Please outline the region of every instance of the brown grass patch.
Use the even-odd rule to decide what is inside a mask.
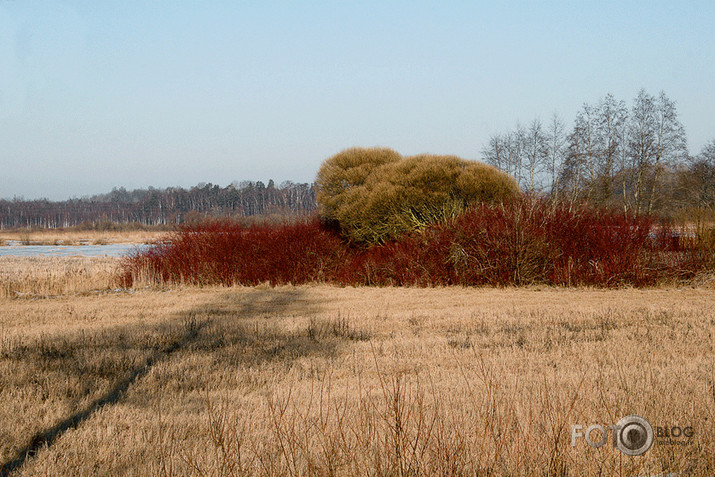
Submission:
[[[127,243],[136,244],[152,243],[168,232],[164,231],[130,230],[77,230],[45,229],[21,230],[0,231],[0,246],[6,245],[10,241],[18,242],[23,245],[97,245]]]
[[[34,300],[0,299],[0,463],[8,463],[32,442],[40,443],[20,468],[20,475],[345,475],[600,475],[713,475],[715,396],[713,339],[715,291],[704,289],[615,290],[437,288],[433,289],[302,287],[175,288]],[[595,450],[582,441],[571,448],[571,424],[611,424],[627,414],[641,414],[654,425],[691,425],[696,433],[684,446],[655,444],[644,456],[628,457],[608,445]],[[58,424],[91,409],[77,424],[48,439]]]
[[[120,282],[117,277],[120,262],[120,258],[108,257],[50,257],[46,256],[26,257],[0,256],[0,298],[31,298],[83,293],[91,293],[109,290],[118,287]]]

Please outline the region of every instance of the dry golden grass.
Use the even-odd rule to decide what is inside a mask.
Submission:
[[[0,231],[0,246],[6,245],[8,241],[20,242],[25,245],[98,245],[124,243],[143,244],[152,242],[167,234],[167,232],[134,230],[112,231],[91,230],[87,231],[53,229]]]
[[[95,292],[118,287],[117,271],[120,263],[118,258],[108,257],[52,257],[46,256],[26,257],[0,256],[0,298],[16,298],[23,297],[27,298]]]
[[[328,286],[293,287],[161,288],[37,299],[0,299],[0,461],[24,475],[663,475],[713,475],[715,440],[714,312],[715,290],[693,288],[649,290],[335,288]],[[640,414],[656,425],[692,426],[696,434],[684,445],[655,444],[644,456],[628,457],[608,445],[595,450],[581,441],[571,448],[571,424],[613,424],[628,414]]]

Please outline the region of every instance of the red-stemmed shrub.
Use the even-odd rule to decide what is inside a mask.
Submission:
[[[449,255],[454,235],[453,229],[433,226],[420,233],[415,232],[404,236],[399,240],[363,249],[353,249],[346,266],[334,277],[337,283],[348,285],[410,286],[432,286],[458,284],[457,271],[449,264]]]
[[[643,268],[643,254],[651,225],[650,219],[586,208],[573,209],[563,206],[554,206],[545,202],[526,199],[522,201],[498,205],[483,205],[472,208],[448,224],[431,226],[422,232],[409,235],[395,242],[365,250],[353,257],[350,268],[353,275],[342,281],[363,284],[424,285],[485,285],[496,286],[532,284],[617,286],[624,284],[645,285],[648,279]]]
[[[162,281],[184,282],[195,284],[239,284],[252,285],[267,282],[274,284],[301,283],[326,280],[334,275],[344,259],[345,248],[338,234],[323,226],[317,218],[303,223],[273,225],[267,224],[247,225],[224,221],[217,221],[206,224],[181,228],[159,243],[127,259],[124,265],[124,283],[131,284],[139,275]]]
[[[653,278],[652,281],[674,280],[679,281],[686,281],[695,277],[698,273],[709,270],[712,274],[715,269],[715,250],[702,241],[698,235],[684,227],[678,227],[668,222],[661,222],[653,227],[649,235],[646,248],[647,264],[648,269]]]
[[[138,278],[162,281],[198,284],[251,285],[267,282],[273,284],[327,282],[345,285],[410,286],[501,286],[539,283],[562,286],[646,286],[665,281],[689,279],[714,265],[712,251],[698,246],[697,242],[665,224],[654,225],[653,219],[585,206],[571,207],[528,198],[504,204],[482,204],[445,223],[435,224],[380,245],[362,246],[343,239],[334,224],[322,222],[317,218],[302,223],[245,225],[222,221],[179,229],[165,240],[126,260],[123,267],[125,284],[130,285]]]

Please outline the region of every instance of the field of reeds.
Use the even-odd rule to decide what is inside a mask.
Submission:
[[[119,286],[118,274],[120,269],[120,260],[112,257],[81,257],[77,256],[63,257],[52,257],[48,256],[26,257],[0,256],[0,298],[43,298],[61,295],[96,293],[113,289]]]
[[[121,289],[110,282],[113,259],[88,259],[83,265],[71,258],[53,258],[52,268],[86,271],[86,277],[69,286],[71,273],[51,274],[30,259],[0,262],[3,283],[23,269],[27,288],[48,289],[48,293],[6,294],[0,300],[0,475],[212,475],[634,475],[714,475],[715,407],[714,289],[705,287],[630,289],[527,287],[339,287],[331,285],[228,287],[170,283]],[[571,446],[571,425],[609,425],[630,414],[640,414],[657,427],[692,427],[693,437],[657,441],[643,456],[629,457],[609,445],[593,449],[581,439]]]
[[[72,228],[74,229],[26,229],[0,230],[0,247],[12,243],[23,245],[101,245],[107,244],[126,243],[139,244],[152,243],[168,231],[132,229],[117,229],[97,230]]]

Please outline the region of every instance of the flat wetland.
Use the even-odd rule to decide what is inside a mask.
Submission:
[[[0,261],[0,475],[384,475],[692,475],[713,475],[715,467],[715,290],[711,287],[639,289],[495,288],[407,288],[339,287],[329,285],[232,287],[161,286],[137,283],[131,290],[117,286],[118,258],[47,257],[35,258],[2,257]],[[628,457],[609,444],[590,448],[582,438],[571,446],[571,425],[609,425],[630,414],[645,416],[653,426],[690,426],[695,433],[672,442],[657,440],[643,456]]]

